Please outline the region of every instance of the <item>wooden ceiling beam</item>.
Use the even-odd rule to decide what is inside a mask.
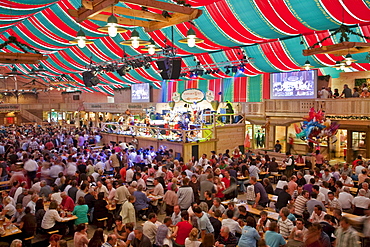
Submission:
[[[98,14],[119,2],[119,0],[103,0],[105,1],[100,0],[97,0],[93,1],[93,7],[92,9],[88,9],[84,6],[77,10],[77,12],[73,10],[69,10],[69,14],[74,17],[76,17],[76,21],[79,23],[87,19],[91,19],[94,16]]]
[[[165,18],[163,15],[150,12],[146,11],[140,10],[131,9],[117,6],[114,6],[114,8],[113,12],[116,14],[135,17],[145,19],[159,21],[163,22],[167,22],[170,18]]]
[[[153,0],[120,0],[120,2],[127,3],[129,3],[141,6],[153,8],[163,10],[170,12],[174,12],[183,14],[190,15],[193,11],[194,9],[192,8],[179,5],[170,3]]]
[[[14,59],[6,59],[0,58],[0,64],[39,64],[40,62],[40,60],[30,60]]]
[[[303,55],[305,56],[309,56],[317,54],[328,54],[345,55],[349,52],[352,54],[362,53],[364,52],[368,52],[370,48],[370,43],[356,42],[342,42],[342,43],[331,45],[324,46],[310,49],[303,50]]]
[[[132,26],[140,26],[146,28],[149,26],[150,22],[147,21],[137,20],[121,17],[116,16],[118,24]],[[89,19],[100,21],[107,21],[108,15],[100,14],[98,14]]]
[[[202,11],[197,9],[194,9],[193,13],[190,15],[186,15],[178,13],[174,13],[172,16],[172,18],[169,18],[169,21],[165,23],[166,22],[150,22],[149,26],[146,28],[145,29],[146,32],[150,32],[161,29],[167,27],[176,25],[182,23],[190,21],[195,19],[199,17],[202,13]]]

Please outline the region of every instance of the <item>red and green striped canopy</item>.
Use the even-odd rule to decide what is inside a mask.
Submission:
[[[243,73],[239,73],[238,77],[252,77],[265,73],[296,70],[308,59],[315,68],[319,68],[330,74],[329,68],[344,57],[322,54],[306,57],[302,56],[302,51],[330,34],[330,30],[336,30],[342,23],[351,27],[352,31],[370,37],[370,2],[363,0],[311,0],[307,1],[295,0],[186,0],[191,6],[202,10],[203,14],[191,24],[185,23],[174,26],[174,42],[166,42],[177,48],[178,55],[183,57],[183,66],[195,66],[194,56],[204,66],[211,64],[241,59],[244,55],[253,58],[253,63],[247,65]],[[139,68],[134,70],[122,77],[115,72],[99,74],[100,84],[91,88],[86,88],[83,83],[81,74],[90,62],[101,62],[121,58],[123,54],[123,48],[119,43],[130,38],[131,31],[116,36],[112,38],[105,33],[97,31],[97,27],[104,26],[104,22],[87,20],[79,24],[68,14],[68,9],[78,9],[81,4],[81,0],[2,0],[0,4],[0,43],[7,40],[9,36],[15,36],[18,40],[47,55],[48,59],[41,63],[48,71],[41,74],[46,82],[65,74],[65,80],[76,81],[78,84],[65,84],[60,87],[75,87],[90,92],[102,92],[112,96],[114,89],[131,86],[129,84],[148,82],[158,89],[162,86],[162,80],[156,69],[155,62],[149,69]],[[153,39],[158,46],[165,46],[164,40],[171,40],[171,27],[147,33],[141,28],[136,28],[141,38],[146,40]],[[204,43],[198,44],[192,48],[176,41],[184,38],[190,27],[194,29],[198,37],[204,39]],[[82,49],[69,43],[75,36],[80,27],[94,43]],[[222,79],[235,81],[234,75],[224,73],[224,68],[220,68],[220,72],[201,76],[207,81],[207,85],[211,85],[213,80]],[[370,69],[369,62],[366,58],[367,53],[352,55],[357,61],[352,70],[364,71]],[[17,69],[26,75],[36,66],[32,65],[16,64]],[[144,53],[138,48],[126,47],[125,52],[130,56]],[[181,84],[192,83],[192,78],[186,76],[171,84]],[[339,43],[339,36],[334,36],[325,41],[323,45]],[[17,46],[10,45],[1,52],[21,52]],[[350,35],[350,41],[367,42],[369,41],[355,35]],[[138,5],[118,3],[122,6],[140,10]],[[149,8],[149,12],[162,13],[158,10]],[[132,31],[136,27],[126,27]],[[237,79],[242,84],[244,79]],[[163,1],[174,3],[170,0]]]

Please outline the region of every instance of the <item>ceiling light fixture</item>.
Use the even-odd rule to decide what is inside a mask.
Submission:
[[[300,67],[306,70],[311,70],[309,69],[313,68],[313,65],[312,67],[309,61],[310,60],[306,60],[305,64],[302,66]]]
[[[150,44],[150,42],[149,41],[141,40],[138,32],[135,28],[132,32],[129,40],[126,40],[119,43],[122,45],[129,45],[133,47],[133,48],[137,48],[141,46],[145,46]]]
[[[112,12],[111,16],[108,17],[106,26],[101,27],[96,30],[106,33],[108,33],[110,37],[114,37],[118,34],[116,33],[123,33],[128,31],[128,30],[118,25],[118,21],[113,12],[113,5],[112,8]]]
[[[156,53],[154,52],[161,51],[163,50],[160,47],[156,46],[155,42],[151,39],[149,40],[150,44],[145,47],[147,48],[143,48],[140,50],[145,51],[147,51],[150,55],[154,55]]]
[[[345,61],[346,65],[351,65],[353,62],[358,61],[353,59],[351,54],[349,52],[345,57],[344,63]]]
[[[191,28],[190,28],[187,33],[187,37],[184,39],[179,40],[178,42],[182,43],[186,43],[189,47],[193,47],[197,44],[205,42],[203,41],[205,40],[196,37],[196,35],[195,31]]]
[[[336,61],[335,65],[332,67],[337,69],[335,70],[345,70],[347,68],[351,68],[352,66],[346,64],[345,60],[343,61]]]
[[[80,28],[80,30],[78,31],[76,39],[69,41],[69,43],[73,44],[77,44],[80,48],[84,48],[86,45],[87,44],[92,44],[93,42],[93,41],[86,39],[86,36],[84,31]]]

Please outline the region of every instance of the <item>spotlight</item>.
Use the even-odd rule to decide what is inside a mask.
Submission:
[[[240,64],[242,65],[239,65],[239,71],[243,73],[245,70],[244,64]]]
[[[226,68],[225,73],[225,74],[229,74],[231,71],[230,72],[230,67],[228,66],[224,67]]]
[[[232,73],[235,73],[233,74],[237,73],[238,67],[237,66],[233,66],[232,69]]]

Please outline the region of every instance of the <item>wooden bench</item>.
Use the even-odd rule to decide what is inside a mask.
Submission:
[[[55,230],[53,231],[48,231],[47,233],[50,235],[54,234],[59,233],[59,230]]]

